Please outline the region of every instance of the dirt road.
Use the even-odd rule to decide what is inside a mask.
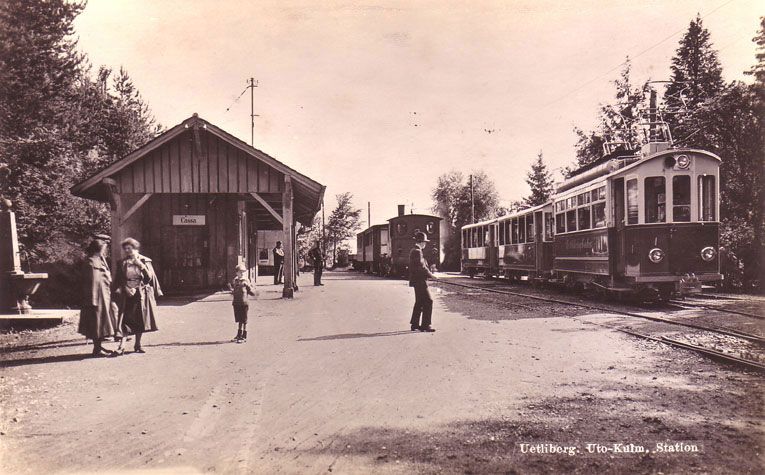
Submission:
[[[325,287],[303,287],[294,301],[283,301],[274,287],[260,287],[260,299],[251,306],[248,344],[230,343],[235,328],[228,295],[214,295],[200,301],[167,300],[160,309],[159,332],[145,336],[146,353],[107,359],[85,359],[91,348],[75,333],[75,323],[42,332],[1,336],[0,473],[167,471],[171,473],[410,473],[414,472],[489,473],[593,472],[598,471],[761,473],[762,414],[760,376],[733,370],[682,351],[645,343],[565,316],[565,309],[533,318],[493,319],[490,312],[521,313],[523,309],[500,309],[493,303],[436,290],[434,335],[407,331],[412,294],[404,282],[330,272]],[[586,443],[612,446],[614,442],[646,447],[651,453],[588,453]],[[656,453],[656,442],[697,446],[698,453]],[[529,453],[529,446],[546,443],[538,452],[558,446],[576,446],[576,455]]]

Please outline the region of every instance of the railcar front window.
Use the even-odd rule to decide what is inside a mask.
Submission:
[[[645,223],[651,223],[666,222],[666,182],[664,177],[647,177],[645,180]]]
[[[691,197],[690,175],[678,175],[673,177],[672,183],[673,185],[673,221],[678,222],[687,222],[691,220],[691,213],[690,209]]]
[[[565,213],[561,213],[557,214],[555,219],[556,223],[556,234],[562,234],[566,232]]]
[[[590,215],[591,215],[589,206],[585,206],[577,210],[578,214],[578,229],[581,230],[590,229]]]
[[[702,221],[716,221],[716,203],[715,199],[716,195],[715,176],[711,175],[703,175],[699,177],[699,188],[698,192],[699,200],[699,219]]]
[[[606,223],[605,202],[600,202],[602,203],[597,203],[593,205],[593,228],[605,227]]]
[[[637,179],[629,179],[626,183],[627,218],[627,224],[638,224],[639,218],[638,184]]]
[[[577,219],[576,210],[571,210],[566,212],[566,216],[567,232],[577,231]]]

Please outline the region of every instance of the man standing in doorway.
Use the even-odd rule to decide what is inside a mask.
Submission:
[[[313,267],[314,271],[314,286],[322,286],[325,285],[321,283],[321,279],[325,262],[324,261],[324,256],[320,246],[320,242],[318,240],[314,246],[309,252],[309,257]]]
[[[409,268],[409,285],[414,288],[415,294],[415,302],[410,323],[412,332],[418,330],[425,332],[435,332],[435,329],[431,327],[431,322],[433,301],[428,288],[427,280],[430,278],[437,278],[429,271],[429,266],[423,255],[423,250],[429,241],[426,234],[422,232],[415,232],[415,247],[410,251]]]
[[[283,282],[284,251],[282,247],[282,242],[277,240],[275,248],[272,250],[274,265],[274,285],[282,284]]]

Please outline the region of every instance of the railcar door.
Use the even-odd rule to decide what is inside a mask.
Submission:
[[[626,221],[625,220],[625,199],[624,178],[616,178],[612,184],[612,206],[613,210],[614,226],[609,228],[608,234],[609,262],[610,276],[623,275],[625,270],[624,235]]]

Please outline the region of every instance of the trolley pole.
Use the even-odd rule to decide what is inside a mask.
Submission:
[[[368,201],[368,227],[371,227],[371,202]]]

